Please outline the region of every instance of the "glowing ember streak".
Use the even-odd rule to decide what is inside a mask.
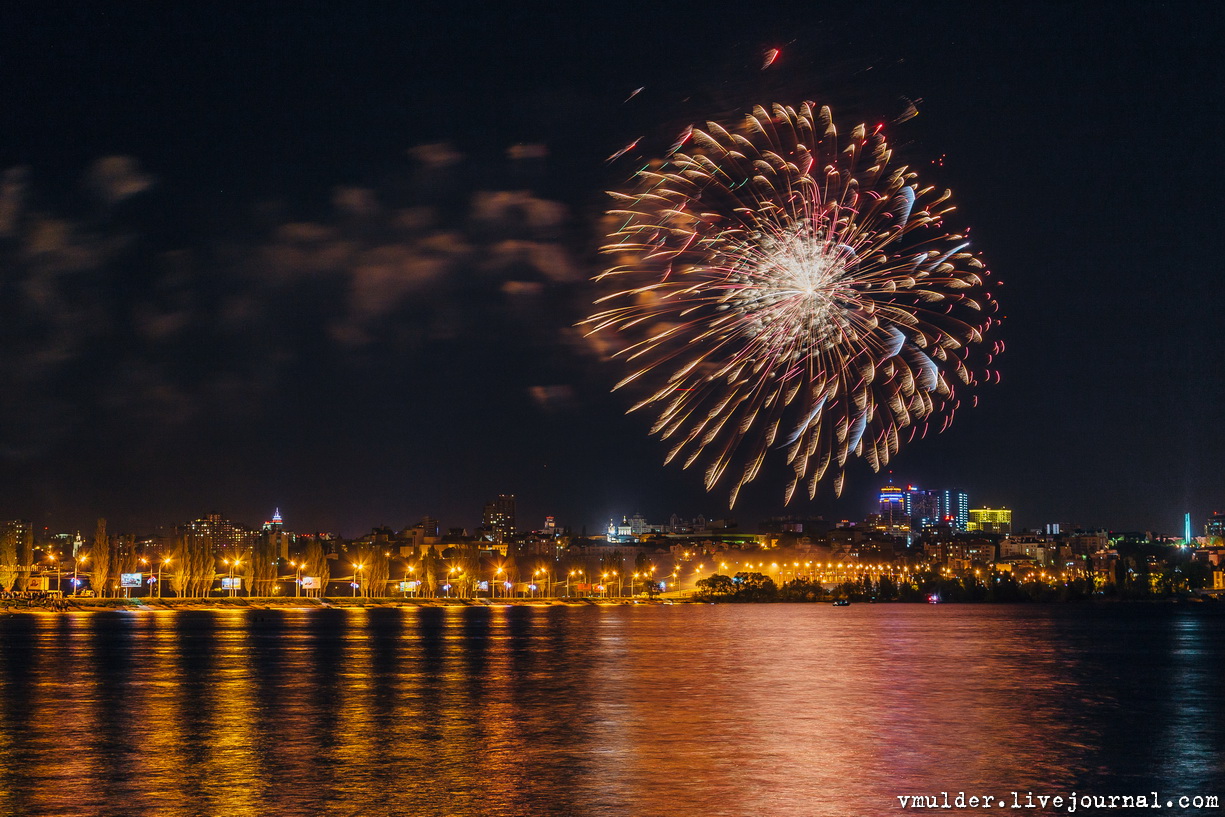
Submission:
[[[615,264],[595,279],[610,289],[584,326],[614,346],[631,371],[615,388],[639,386],[646,394],[631,410],[648,407],[659,414],[651,432],[672,443],[666,461],[705,462],[707,490],[732,469],[731,500],[757,476],[770,450],[791,466],[787,502],[803,481],[811,498],[827,473],[841,494],[848,457],[860,456],[878,471],[910,439],[947,426],[960,402],[955,390],[998,379],[998,374],[973,363],[999,308],[984,286],[990,275],[961,234],[945,232],[951,193],[923,185],[906,166],[895,166],[881,128],[857,127],[841,138],[828,109],[807,103],[796,109],[775,104],[771,112],[759,107],[736,128],[712,123],[686,131],[682,145],[637,174],[637,184],[630,192],[614,192],[609,243],[603,249]]]
[[[611,163],[636,147],[641,140],[641,136],[639,138],[630,143],[610,156],[606,160],[606,162]]]
[[[767,50],[764,54],[764,61],[762,67],[762,71],[774,64],[777,60],[781,53],[780,49],[774,48]]]

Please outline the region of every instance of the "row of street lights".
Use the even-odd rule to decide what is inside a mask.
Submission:
[[[569,570],[562,582],[555,582],[553,571],[546,567],[536,567],[532,573],[532,579],[525,592],[532,595],[543,590],[542,595],[551,597],[558,583],[564,587],[564,595],[571,597],[574,584],[584,585],[588,572],[580,568]],[[628,577],[630,596],[634,594],[638,583],[652,580],[655,572],[655,567],[624,576],[618,571],[607,571],[599,573],[600,583],[594,587],[604,597],[610,594],[610,577],[616,584],[616,596],[624,594],[624,580]],[[500,565],[495,568],[488,588],[493,597],[513,595],[514,585],[510,580],[506,567]],[[223,584],[230,597],[235,597],[238,588],[235,573],[244,563],[242,557],[226,557],[220,560],[226,569],[226,578]],[[89,560],[88,554],[73,558],[72,595],[78,595],[82,584],[80,572]],[[156,558],[156,598],[162,598],[163,572],[174,562],[171,556]],[[362,591],[366,567],[365,563],[352,563],[354,572],[350,581],[355,598]],[[292,560],[288,563],[294,572],[295,596],[300,598],[303,588],[303,574],[307,564],[303,561]],[[465,568],[453,565],[448,569],[444,589],[449,596],[453,582],[467,576]],[[421,585],[416,579],[416,565],[405,564],[405,583],[415,589]],[[55,568],[57,589],[62,581],[62,563],[55,554],[47,554],[48,562]],[[149,558],[142,557],[139,562],[148,568],[151,563]],[[675,571],[670,575],[674,580],[677,575]]]

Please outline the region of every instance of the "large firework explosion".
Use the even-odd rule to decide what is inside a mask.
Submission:
[[[733,506],[739,490],[757,476],[769,452],[776,449],[793,470],[785,501],[805,482],[810,499],[828,473],[840,495],[849,455],[861,456],[877,471],[913,437],[947,427],[960,403],[956,390],[994,376],[985,367],[1003,347],[998,340],[985,350],[983,338],[998,307],[985,287],[988,274],[962,234],[945,231],[951,193],[923,185],[908,167],[891,165],[892,154],[879,127],[870,133],[863,124],[840,136],[826,107],[758,107],[736,127],[688,128],[668,157],[638,172],[632,192],[614,192],[610,241],[603,249],[615,264],[595,279],[613,290],[598,301],[601,310],[583,322],[589,331],[613,342],[632,371],[615,388],[637,384],[646,394],[631,410],[649,407],[659,415],[651,431],[672,444],[666,461],[705,462],[708,491],[731,469]],[[977,369],[970,364],[976,349],[983,359]]]

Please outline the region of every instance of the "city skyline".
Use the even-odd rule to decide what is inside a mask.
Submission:
[[[400,515],[404,518],[369,520],[353,529],[324,529],[285,523],[280,505],[273,506],[272,515],[234,516],[216,508],[177,519],[155,518],[147,513],[132,520],[101,515],[89,520],[105,519],[126,534],[156,535],[176,530],[193,530],[215,524],[232,525],[245,532],[293,530],[296,536],[326,535],[344,539],[358,538],[380,530],[400,531],[422,526],[434,537],[444,533],[481,538],[500,544],[515,536],[532,533],[594,538],[613,537],[619,517],[625,533],[636,519],[644,525],[648,520],[703,520],[730,525],[741,531],[757,533],[785,520],[820,520],[833,525],[882,525],[882,530],[901,529],[917,532],[943,525],[955,533],[979,532],[1057,534],[1064,531],[1140,532],[1169,540],[1189,530],[1192,537],[1221,537],[1223,512],[1214,510],[1197,519],[1185,513],[1183,526],[1176,531],[1152,528],[1134,528],[1068,519],[1046,519],[1037,523],[1013,522],[1014,506],[977,503],[962,489],[932,489],[912,483],[897,485],[891,479],[879,485],[872,501],[858,512],[832,518],[820,513],[786,512],[763,518],[749,518],[722,510],[692,512],[674,509],[666,513],[643,513],[642,508],[620,508],[603,522],[570,521],[551,513],[518,524],[517,496],[502,493],[483,503],[481,511],[458,519],[442,519],[429,513]],[[47,536],[75,536],[79,545],[84,527],[41,525],[23,516],[11,516],[13,524],[28,525],[44,542]],[[1041,518],[1041,512],[1024,511],[1021,520]],[[1002,520],[1006,526],[1002,531],[993,526]],[[249,520],[263,518],[263,523],[248,524]]]
[[[217,16],[188,8],[87,10],[59,16],[45,6],[0,11],[16,65],[10,127],[0,138],[0,263],[6,274],[0,384],[0,516],[87,530],[98,515],[135,524],[194,516],[204,507],[255,520],[279,503],[310,529],[349,530],[428,515],[474,524],[487,498],[515,493],[522,519],[554,516],[591,529],[622,513],[724,515],[727,485],[705,493],[700,471],[662,465],[667,449],[612,387],[622,375],[574,327],[591,311],[606,196],[692,124],[734,118],[771,101],[830,103],[841,121],[881,123],[899,159],[952,191],[973,243],[1005,286],[993,293],[1007,316],[999,383],[980,389],[949,429],[908,445],[891,463],[899,482],[964,488],[981,505],[1015,507],[1021,528],[1055,522],[1179,533],[1185,512],[1197,520],[1224,506],[1221,370],[1211,308],[1223,296],[1214,253],[1197,237],[1213,235],[1217,154],[1210,144],[1222,114],[1200,97],[1221,73],[1199,16],[1137,2],[1119,4],[1105,26],[1092,9],[991,9],[955,2],[930,15],[851,8],[757,16],[712,9],[678,29],[572,8],[546,16],[493,11],[480,24],[446,11],[283,10],[235,6]],[[787,513],[841,518],[862,513],[885,477],[852,460],[841,500],[824,486],[814,502],[779,500],[791,471],[771,453],[731,515],[749,521]],[[1108,64],[1088,41],[1138,58]]]

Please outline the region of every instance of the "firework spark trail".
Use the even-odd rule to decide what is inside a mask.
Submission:
[[[810,499],[832,467],[835,493],[841,493],[849,456],[860,456],[878,471],[908,441],[934,427],[945,429],[960,403],[955,391],[999,376],[973,362],[998,307],[984,287],[989,274],[961,234],[944,232],[951,194],[922,184],[906,166],[891,166],[892,155],[879,126],[870,134],[862,124],[840,137],[828,109],[806,103],[797,109],[776,104],[770,112],[760,107],[731,130],[713,122],[687,130],[665,159],[639,172],[632,192],[613,192],[611,241],[602,249],[615,264],[595,279],[613,291],[598,300],[602,310],[583,321],[589,333],[621,338],[620,355],[631,371],[615,388],[640,386],[648,392],[631,410],[649,407],[659,413],[651,432],[672,443],[666,461],[681,458],[686,468],[704,458],[708,491],[732,469],[731,504],[745,484],[757,477],[770,450],[780,450],[792,473],[786,500],[805,482]],[[1003,349],[997,340],[987,361]]]

